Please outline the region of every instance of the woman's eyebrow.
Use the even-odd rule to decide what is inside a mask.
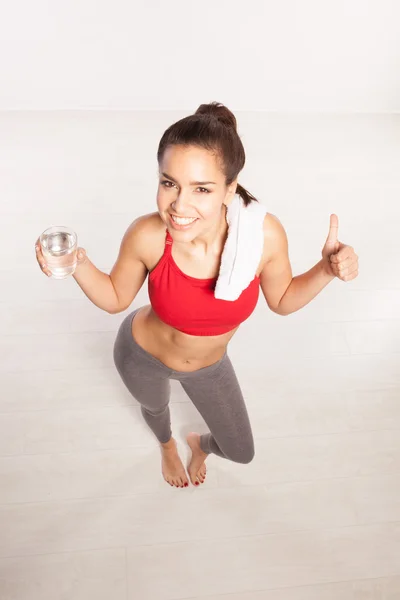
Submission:
[[[194,181],[189,183],[191,184],[189,185],[203,185],[212,184],[216,185],[216,182],[208,181]],[[167,178],[171,180],[176,183],[178,183],[175,179],[164,172],[162,172],[162,175]]]

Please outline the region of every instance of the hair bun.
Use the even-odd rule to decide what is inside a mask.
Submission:
[[[201,104],[197,110],[195,114],[206,115],[215,118],[226,126],[237,130],[237,123],[236,119],[234,115],[227,107],[222,104],[218,102],[212,102],[208,104]]]

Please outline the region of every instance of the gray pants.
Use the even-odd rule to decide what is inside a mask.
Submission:
[[[178,380],[210,429],[210,433],[201,436],[201,449],[208,454],[212,453],[239,463],[248,463],[254,458],[254,443],[250,424],[242,393],[234,370],[226,352],[220,360],[212,365],[192,372],[184,372],[171,369],[137,344],[132,335],[131,327],[133,319],[139,308],[126,317],[120,326],[114,345],[114,363],[125,385],[136,400],[140,403],[143,416],[161,444],[168,442],[172,435],[169,409],[170,387],[170,379]]]

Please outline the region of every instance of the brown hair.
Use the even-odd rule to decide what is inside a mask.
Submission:
[[[162,160],[165,150],[172,145],[190,145],[197,146],[216,153],[219,160],[221,169],[225,175],[225,183],[228,187],[235,179],[244,166],[245,162],[245,151],[237,130],[237,122],[233,113],[223,104],[216,102],[212,102],[208,104],[201,104],[194,114],[186,117],[171,125],[164,133],[160,141],[157,156],[158,164]],[[236,193],[241,196],[246,206],[257,199],[241,185],[237,184]]]

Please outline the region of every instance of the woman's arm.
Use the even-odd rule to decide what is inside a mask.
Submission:
[[[288,243],[285,230],[277,218],[269,213],[264,222],[265,247],[269,250],[265,265],[260,276],[260,284],[265,298],[271,310],[281,315],[287,315],[300,309],[309,303],[330,282],[336,277],[328,273],[323,259],[308,271],[303,274],[293,277],[292,270],[288,254]]]
[[[113,314],[126,310],[132,302],[143,284],[147,276],[147,269],[142,260],[143,248],[148,241],[147,220],[145,215],[134,221],[127,230],[122,240],[118,257],[110,275],[99,270],[88,258],[76,268],[73,277],[91,302],[108,313]]]

